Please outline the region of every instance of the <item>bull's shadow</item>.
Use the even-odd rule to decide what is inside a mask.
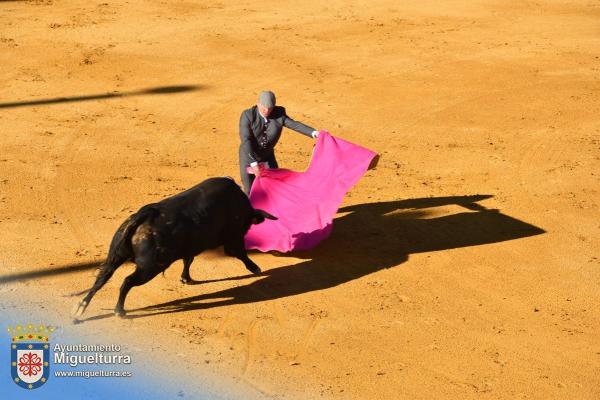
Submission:
[[[205,309],[220,306],[265,301],[330,288],[381,270],[400,265],[408,259],[409,254],[488,244],[538,235],[546,231],[501,213],[497,210],[489,210],[476,202],[492,197],[488,195],[428,198],[364,204],[346,207],[339,211],[347,214],[336,218],[332,236],[314,250],[292,255],[308,260],[298,263],[265,271],[257,280],[251,283],[211,293],[206,293],[129,311],[128,318],[138,318],[153,315]],[[465,211],[437,216],[432,208],[457,204]],[[246,276],[222,279],[227,280],[240,279],[250,277]],[[201,274],[198,262],[195,275]],[[96,319],[108,316],[103,315],[89,318]]]

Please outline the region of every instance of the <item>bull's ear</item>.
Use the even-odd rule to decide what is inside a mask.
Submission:
[[[254,224],[258,224],[262,223],[266,219],[277,220],[277,217],[274,216],[264,211],[259,209],[255,209],[254,212],[252,219],[252,223]]]

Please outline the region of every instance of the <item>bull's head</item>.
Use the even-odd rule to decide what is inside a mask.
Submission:
[[[253,215],[251,220],[252,224],[258,224],[262,223],[266,219],[277,220],[278,218],[262,210],[258,209],[254,209]]]

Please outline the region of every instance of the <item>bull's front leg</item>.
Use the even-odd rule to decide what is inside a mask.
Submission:
[[[189,271],[192,263],[194,259],[194,257],[183,258],[183,263],[184,265],[180,280],[183,284],[188,284],[194,281],[193,280],[190,275]]]
[[[252,261],[244,251],[243,255],[237,257],[238,259],[242,261],[247,269],[254,274],[259,274],[262,272],[259,266]]]
[[[255,274],[260,274],[261,270],[259,266],[252,261],[248,256],[244,245],[243,236],[241,240],[232,241],[225,244],[224,247],[225,252],[227,255],[235,257],[242,261],[247,269],[251,272]]]

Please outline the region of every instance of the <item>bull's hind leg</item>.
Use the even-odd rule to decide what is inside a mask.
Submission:
[[[132,287],[143,285],[165,270],[171,263],[164,264],[158,261],[157,245],[153,237],[150,226],[146,225],[142,225],[133,236],[131,241],[136,267],[135,271],[130,275],[125,278],[121,287],[119,297],[115,309],[115,314],[121,316],[125,316],[124,303],[127,295]]]
[[[183,263],[184,265],[180,280],[182,283],[187,284],[192,282],[193,280],[190,275],[189,271],[192,263],[194,259],[194,257],[183,258]]]
[[[255,274],[261,273],[260,267],[251,260],[249,258],[246,250],[244,245],[243,236],[241,240],[233,240],[225,243],[224,248],[225,253],[230,256],[235,257],[242,261],[246,267],[249,271]]]
[[[115,308],[115,314],[122,317],[125,316],[124,303],[127,295],[132,287],[142,285],[148,282],[161,272],[165,270],[167,267],[162,267],[157,264],[138,264],[135,271],[130,275],[125,278],[120,290],[119,298]]]
[[[76,304],[72,312],[72,316],[76,319],[82,316],[89,303],[98,290],[100,290],[112,276],[117,268],[123,263],[127,261],[127,257],[115,256],[114,258],[102,265],[102,266],[94,284],[83,299]]]

